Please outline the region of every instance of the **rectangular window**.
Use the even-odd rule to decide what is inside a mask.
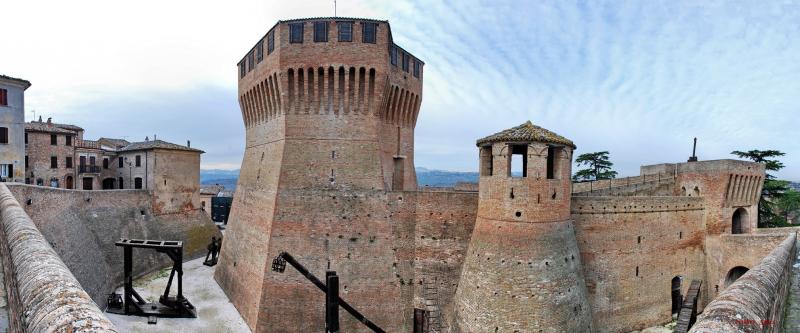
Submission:
[[[135,158],[135,165],[136,167],[140,167],[141,165],[141,157],[140,155],[136,155]]]
[[[72,157],[66,157],[65,162],[65,167],[68,168],[73,168],[73,162]]]
[[[109,167],[109,160],[108,158],[104,158],[103,161],[103,169],[108,169]]]
[[[7,144],[8,142],[8,128],[6,127],[0,127],[0,144]]]
[[[328,40],[328,22],[322,21],[324,22],[314,22],[314,42],[327,42]]]
[[[66,146],[72,146],[72,136],[68,135],[66,137],[65,135],[66,142]]]
[[[240,74],[240,78],[243,78],[246,74],[247,73],[246,68],[246,64],[245,60],[242,60],[239,64]]]
[[[362,22],[362,43],[376,43],[377,23],[369,22]]]
[[[11,165],[5,164],[0,164],[0,177],[5,178],[9,177],[9,166]]]
[[[51,145],[57,145],[57,135],[55,134],[51,134]]]
[[[8,105],[7,94],[7,90],[5,89],[0,89],[0,106],[6,106]]]
[[[28,144],[28,133],[26,133],[28,132],[24,133],[24,143],[27,144]]]
[[[353,23],[351,22],[337,22],[338,37],[338,41],[343,42],[352,42],[352,27]]]
[[[274,29],[267,34],[267,49],[268,55],[272,53],[274,50]]]
[[[508,157],[508,177],[527,177],[527,159],[528,145],[510,145],[509,149],[511,152]]]
[[[25,165],[26,170],[29,166],[29,158],[26,154],[24,162],[25,164]]]
[[[302,23],[293,23],[289,24],[289,35],[290,43],[303,43],[303,36],[304,24]]]
[[[119,156],[121,157],[118,157],[118,168],[123,168],[123,157]]]
[[[50,167],[54,169],[57,168],[58,168],[57,157],[58,156],[51,156],[50,165]]]
[[[137,176],[134,180],[134,188],[137,189],[142,189],[142,178],[138,177]]]
[[[390,50],[390,56],[391,64],[395,66],[397,66],[397,48],[398,47],[392,46]]]
[[[420,74],[420,68],[421,64],[420,61],[415,60],[414,62],[413,73],[414,77],[415,77],[419,78]]]
[[[254,55],[254,51],[252,49],[248,54],[247,58],[248,68],[248,72],[253,70],[255,67]]]
[[[406,72],[410,71],[409,70],[409,57],[407,53],[403,52],[402,55],[402,70]]]
[[[256,54],[257,62],[259,63],[263,61],[263,40],[260,40],[256,45]]]

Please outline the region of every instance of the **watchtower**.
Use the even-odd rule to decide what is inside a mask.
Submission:
[[[529,122],[478,140],[480,160],[479,205],[475,228],[469,246],[455,298],[455,323],[463,332],[591,332],[591,313],[573,223],[570,217],[571,185],[571,156],[575,146],[570,140]]]

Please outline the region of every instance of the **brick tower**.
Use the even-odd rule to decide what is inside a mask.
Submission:
[[[388,21],[351,18],[315,18],[280,21],[261,38],[239,64],[239,99],[246,132],[246,147],[216,279],[254,332],[319,332],[324,330],[324,295],[298,273],[290,270],[282,274],[270,271],[270,262],[282,251],[288,251],[315,274],[324,277],[326,269],[337,270],[341,283],[341,296],[386,331],[410,331],[411,299],[400,287],[409,270],[397,262],[407,262],[413,249],[398,243],[397,239],[413,239],[413,225],[401,221],[407,214],[396,213],[404,206],[402,191],[417,189],[413,160],[413,134],[421,100],[423,63],[394,43]],[[342,311],[342,332],[359,332],[366,329]]]
[[[571,155],[575,146],[570,140],[527,122],[521,125],[478,140],[480,159],[479,203],[476,223],[466,256],[455,298],[455,325],[464,332],[591,332],[591,314],[573,224],[570,215],[571,187]],[[512,171],[512,165],[522,166],[518,171]]]

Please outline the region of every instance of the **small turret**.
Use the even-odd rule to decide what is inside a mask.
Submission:
[[[583,273],[572,221],[570,217],[571,187],[570,181],[572,152],[575,147],[572,141],[529,122],[476,141],[480,156],[480,175],[478,216],[463,268],[455,299],[455,323],[463,332],[591,332],[591,315]]]

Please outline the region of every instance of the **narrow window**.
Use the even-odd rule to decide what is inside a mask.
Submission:
[[[141,165],[141,157],[140,155],[136,155],[135,158],[135,165],[136,167],[140,167]]]
[[[481,165],[480,174],[482,176],[492,176],[493,166],[492,146],[485,146],[480,148],[480,161]]]
[[[57,135],[55,134],[51,134],[51,145],[57,145]]]
[[[109,160],[108,158],[104,158],[103,161],[103,169],[108,169],[109,165]]]
[[[415,60],[414,62],[413,73],[414,77],[420,78],[420,61]]]
[[[397,66],[397,47],[393,46],[392,46],[390,50],[390,56],[391,64],[395,66]]]
[[[124,189],[124,187],[123,178],[121,177],[118,178],[119,185],[119,189]]]
[[[263,47],[263,40],[259,40],[259,41],[256,45],[256,59],[258,63],[259,63],[263,61],[264,52]]]
[[[272,53],[274,50],[274,29],[267,34],[267,49],[268,55]]]
[[[248,68],[248,72],[253,70],[255,68],[254,53],[252,49],[248,54],[247,58]]]
[[[66,137],[65,135],[66,141],[66,146],[72,146],[72,137],[71,135],[67,135]]]
[[[324,21],[320,22],[314,22],[314,42],[327,42],[328,40],[328,22]]]
[[[7,90],[5,89],[0,89],[0,106],[6,106],[8,105],[7,96]]]
[[[73,168],[73,162],[72,157],[69,156],[65,158],[65,167],[68,168]]]
[[[123,157],[121,156],[119,157],[118,158],[118,168],[123,168]]]
[[[351,22],[337,22],[338,34],[338,41],[343,42],[352,42],[352,27],[353,23]]]
[[[555,179],[555,159],[556,151],[555,147],[548,147],[547,160],[546,169],[547,175],[547,179]]]
[[[26,154],[25,159],[25,168],[27,169],[29,166],[29,158]]]
[[[57,157],[58,156],[51,156],[50,165],[50,167],[54,169],[57,168],[58,168]]]
[[[637,244],[640,244],[641,242],[641,236],[638,236],[637,239]]]
[[[26,133],[28,132],[24,133],[24,143],[27,144],[28,144],[28,133]]]
[[[635,271],[636,276],[638,277],[639,275],[639,268],[640,267],[636,266]]]
[[[290,43],[302,43],[303,41],[303,36],[304,24],[302,23],[290,23],[289,26]]]
[[[511,154],[509,154],[509,169],[508,176],[513,177],[527,177],[527,155],[528,145],[510,145],[509,148]]]
[[[240,74],[240,78],[243,78],[246,74],[247,73],[246,68],[246,64],[245,60],[242,60],[239,64]]]
[[[403,71],[408,72],[409,70],[409,55],[405,52],[403,52],[402,55],[402,67]]]
[[[372,22],[362,22],[362,43],[376,43],[377,24]]]
[[[8,128],[6,127],[0,127],[0,144],[7,144],[8,142]]]
[[[142,178],[138,177],[137,176],[134,180],[134,188],[137,189],[142,189]]]

